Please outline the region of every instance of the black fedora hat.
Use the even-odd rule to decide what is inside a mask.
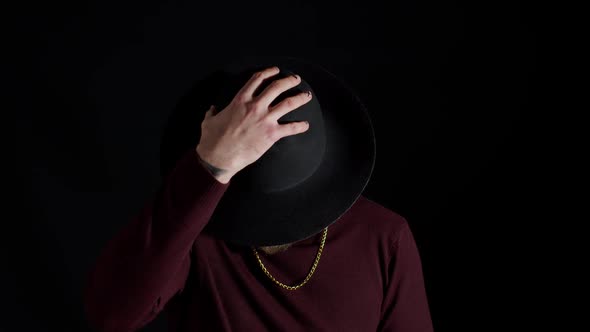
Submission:
[[[222,111],[253,73],[267,67],[278,66],[281,71],[278,75],[263,83],[258,92],[275,79],[296,73],[303,80],[299,85],[281,94],[273,104],[288,96],[310,89],[313,97],[310,102],[288,113],[278,120],[279,124],[295,121],[309,121],[310,127],[306,132],[281,138],[255,162],[243,169],[234,176],[203,232],[207,232],[227,242],[239,245],[266,246],[290,243],[311,237],[338,220],[354,203],[360,196],[368,183],[374,168],[376,149],[374,132],[368,112],[355,93],[338,78],[319,65],[299,58],[271,56],[248,56],[228,63],[194,84],[180,101],[170,116],[161,144],[161,174],[165,177],[183,153],[196,147],[200,138],[200,124],[210,105],[215,105],[217,110]]]

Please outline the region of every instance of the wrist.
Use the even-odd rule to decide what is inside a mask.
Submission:
[[[218,181],[224,184],[228,183],[233,175],[231,171],[227,169],[219,167],[213,164],[212,163],[207,156],[202,156],[204,155],[197,150],[199,149],[195,149],[195,153],[196,153],[199,161],[208,172]]]

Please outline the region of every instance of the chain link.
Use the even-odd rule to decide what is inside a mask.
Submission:
[[[327,226],[324,230],[321,243],[319,248],[314,262],[312,266],[310,271],[306,277],[300,284],[293,286],[286,285],[282,283],[272,276],[266,268],[262,262],[258,253],[255,247],[251,247],[260,266],[266,275],[275,283],[281,287],[290,290],[296,290],[306,284],[313,274],[317,266],[321,256],[325,243],[327,235],[328,228]]]

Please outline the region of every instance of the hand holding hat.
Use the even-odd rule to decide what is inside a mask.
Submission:
[[[304,133],[309,127],[309,122],[301,121],[280,124],[276,121],[286,114],[310,101],[312,97],[310,91],[302,92],[298,94],[284,99],[275,105],[270,104],[282,93],[296,86],[302,81],[298,74],[275,80],[256,96],[255,92],[261,87],[263,82],[279,73],[279,67],[270,67],[255,73],[238,92],[229,104],[222,111],[215,114],[215,106],[211,106],[201,124],[201,137],[196,149],[199,156],[214,177],[222,183],[228,183],[235,174],[258,159],[276,142],[283,137]]]

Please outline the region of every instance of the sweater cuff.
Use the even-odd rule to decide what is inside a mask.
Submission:
[[[182,202],[180,206],[190,206],[197,203],[207,210],[207,208],[214,208],[217,204],[231,183],[231,180],[225,184],[218,181],[205,167],[200,161],[197,153],[194,149],[190,149],[180,159],[171,174],[171,183],[173,195]]]

